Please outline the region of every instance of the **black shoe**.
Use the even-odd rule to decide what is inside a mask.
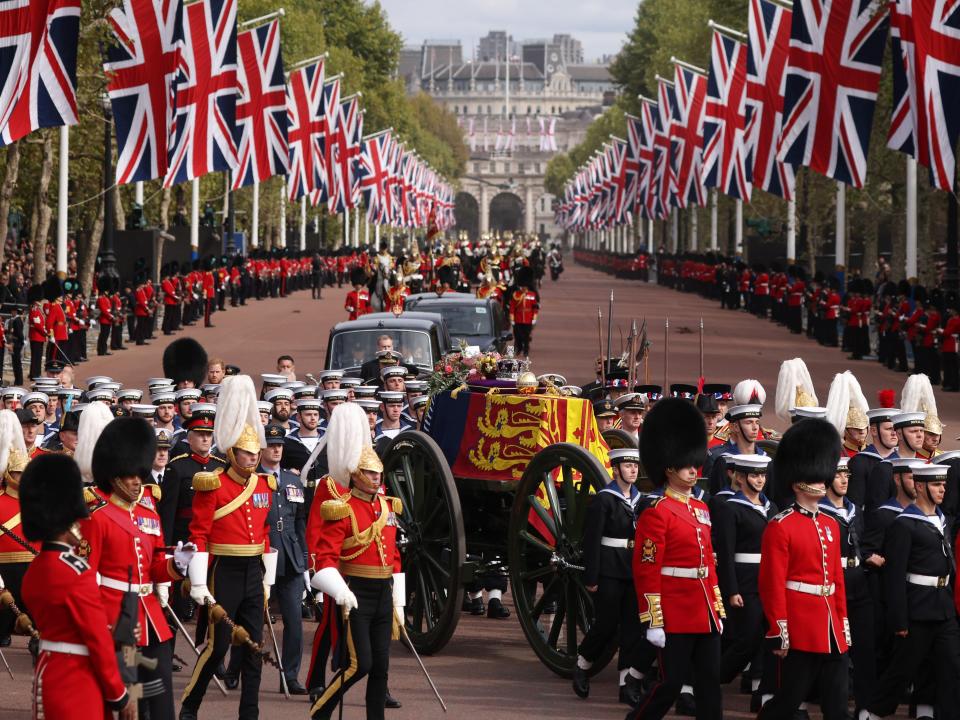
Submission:
[[[197,720],[197,710],[190,708],[186,706],[182,706],[177,720]]]
[[[509,610],[504,607],[500,599],[494,598],[489,600],[486,614],[488,618],[497,619],[502,619],[509,618],[511,614]]]
[[[578,666],[574,667],[572,678],[572,686],[575,693],[578,697],[585,699],[589,696],[589,679],[586,671]]]
[[[802,708],[799,708],[793,712],[793,720],[809,720],[809,714],[807,710]]]
[[[236,689],[239,685],[239,673],[229,673],[225,672],[221,676],[225,686],[227,689],[232,690]]]
[[[642,691],[641,680],[628,674],[625,680],[625,684],[620,686],[619,691],[619,702],[629,705],[634,708],[639,705],[642,695]]]
[[[676,714],[681,716],[694,717],[696,716],[696,704],[694,696],[692,693],[686,692],[688,693],[681,693],[675,705]]]
[[[751,713],[757,713],[761,710],[762,704],[762,694],[758,691],[754,691],[751,695],[750,708]]]
[[[9,647],[11,644],[11,636],[7,635],[0,638],[0,647]]]
[[[317,686],[309,689],[308,692],[309,698],[311,705],[316,703],[323,694],[325,690],[324,686]]]
[[[388,688],[386,691],[385,700],[385,708],[390,709],[397,709],[402,707],[402,703],[394,697],[393,697]]]
[[[472,615],[477,616],[481,616],[486,612],[482,598],[469,599],[469,601],[465,600],[463,609]]]
[[[174,672],[179,672],[183,670],[183,666],[179,663],[175,661],[173,661],[171,665],[171,671]]]
[[[290,695],[295,695],[300,696],[309,694],[307,690],[297,679],[287,679],[287,689]],[[282,693],[282,685],[280,690]]]
[[[747,673],[741,674],[740,690],[739,690],[741,694],[752,694],[752,680]]]

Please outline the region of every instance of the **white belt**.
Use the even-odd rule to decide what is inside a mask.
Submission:
[[[835,587],[833,583],[826,585],[822,585],[810,584],[798,581],[788,580],[785,585],[787,590],[792,590],[806,594],[821,596],[829,596],[834,593]]]
[[[950,576],[933,576],[911,573],[906,573],[906,582],[917,585],[942,588],[947,586],[949,582]]]
[[[734,557],[734,561],[738,563],[753,564],[759,564],[761,561],[761,553],[735,553]]]
[[[705,578],[708,576],[708,568],[704,566],[690,568],[674,567],[661,567],[660,575],[675,577],[692,579]]]
[[[141,596],[152,594],[154,587],[152,583],[141,584],[129,583],[127,581],[119,580],[103,576],[100,576],[100,583],[101,586],[125,592],[134,592]]]
[[[601,539],[601,545],[613,548],[630,549],[634,547],[635,543],[634,539],[619,538],[615,538],[604,536]]]
[[[860,559],[857,557],[841,557],[841,563],[844,568],[855,568],[860,566]]]
[[[89,650],[87,646],[81,644],[64,642],[53,641],[41,639],[39,645],[39,652],[51,652],[82,656],[89,656]]]

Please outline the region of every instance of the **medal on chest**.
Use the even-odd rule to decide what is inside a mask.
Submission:
[[[833,538],[831,529],[829,525],[825,527],[825,532],[828,542],[833,542]]]
[[[293,485],[285,485],[285,496],[287,501],[293,503],[304,503],[304,495],[303,491],[300,487]]]
[[[158,519],[151,517],[143,517],[139,516],[135,519],[139,528],[143,533],[155,536],[161,536],[161,528]]]
[[[152,511],[156,511],[156,507],[153,498],[152,494],[145,493],[138,502],[142,506]]]
[[[709,513],[708,509],[696,507],[698,508],[693,508],[694,515],[698,523],[708,526],[711,526],[711,522]]]
[[[254,493],[252,496],[253,507],[258,509],[269,508],[270,504],[270,493]]]

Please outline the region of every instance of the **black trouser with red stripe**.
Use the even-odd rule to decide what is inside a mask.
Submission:
[[[352,610],[341,637],[343,651],[339,654],[341,666],[323,694],[311,708],[311,720],[329,720],[341,699],[341,695],[363,677],[368,677],[365,698],[367,720],[383,720],[385,707],[389,661],[389,648],[393,618],[392,580],[349,577],[347,581],[358,602],[358,608]]]
[[[260,555],[248,557],[211,556],[208,585],[211,593],[233,621],[246,629],[254,643],[261,644],[264,619],[263,578]],[[225,622],[208,625],[207,634],[208,645],[199,659],[182,697],[182,706],[195,710],[199,708],[208,685],[231,645],[231,630]],[[241,688],[238,720],[254,720],[258,718],[258,696],[263,662],[244,647],[241,671]]]
[[[697,720],[718,720],[723,717],[719,672],[721,657],[720,635],[716,632],[688,634],[673,633],[667,634],[665,647],[658,652],[659,664],[659,678],[641,700],[637,708],[626,717],[634,720],[651,718],[658,720],[666,715],[678,697],[682,687],[693,672]]]

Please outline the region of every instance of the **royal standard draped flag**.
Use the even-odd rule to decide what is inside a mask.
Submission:
[[[783,118],[783,83],[789,48],[792,14],[790,10],[770,0],[750,0],[748,23],[747,85],[746,90],[748,159],[747,164],[752,171],[753,186],[788,200],[792,198],[795,185],[795,167],[777,160],[777,143],[780,137]]]
[[[777,159],[787,163],[805,165],[826,176],[859,188],[865,181],[870,132],[880,78],[887,23],[886,8],[877,0],[795,0],[792,21],[790,47],[785,75],[784,118]]]
[[[708,188],[717,188],[728,196],[749,202],[752,189],[750,168],[747,163],[746,118],[745,94],[747,65],[746,60],[747,49],[744,44],[715,30],[712,39],[704,128],[704,148],[703,181]]]
[[[670,131],[672,172],[675,186],[674,205],[683,209],[691,205],[700,206],[705,205],[706,196],[702,178],[704,105],[706,96],[706,78],[701,74],[679,64],[675,64],[674,88],[675,102]]]
[[[288,173],[289,167],[287,132],[288,123],[280,35],[280,21],[275,20],[267,24],[238,34],[238,78],[239,93],[236,105],[236,135],[238,150],[238,166],[233,179],[233,189],[266,180],[270,177]]]
[[[73,125],[78,122],[76,99],[76,71],[80,16],[80,0],[16,0],[0,3],[0,144],[9,144],[40,128]]]
[[[953,192],[956,175],[956,149],[960,127],[960,3],[940,0],[890,0],[894,77],[894,109],[888,141],[890,147],[913,156],[919,164],[929,168],[931,185],[942,190]]]
[[[238,86],[237,77],[237,0],[199,0],[186,6],[184,21],[184,45],[180,57],[180,73],[175,84],[175,129],[170,161],[164,185],[168,187],[212,172],[234,170],[238,166],[235,133]]]
[[[106,48],[107,89],[111,103],[119,152],[116,170],[116,183],[121,184],[166,177],[175,110],[174,82],[178,72],[182,45],[182,3],[178,0],[123,0],[123,5],[110,11],[108,20],[116,41]]]

